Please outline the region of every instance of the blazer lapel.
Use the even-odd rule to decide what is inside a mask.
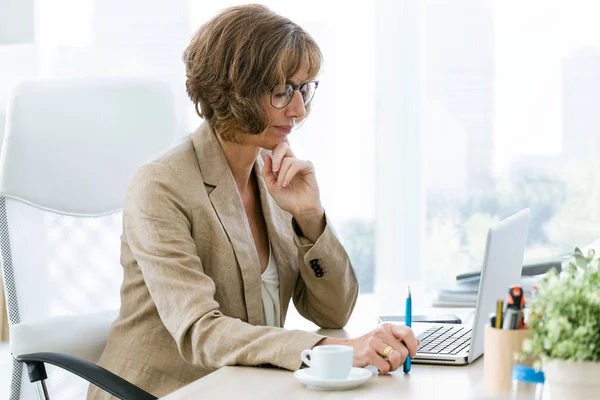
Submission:
[[[264,324],[263,318],[260,264],[249,225],[236,184],[222,149],[209,124],[205,122],[191,137],[195,149],[204,183],[215,188],[209,194],[210,200],[230,240],[242,275],[244,295],[249,323],[255,325],[260,325]]]
[[[280,325],[283,326],[289,303],[296,281],[295,276],[296,272],[293,267],[297,261],[297,250],[294,245],[294,240],[290,229],[291,225],[291,215],[280,208],[275,202],[268,192],[262,173],[262,169],[264,164],[261,151],[261,156],[255,164],[254,171],[257,178],[262,209],[265,220],[273,254],[276,262],[279,278],[280,320]]]

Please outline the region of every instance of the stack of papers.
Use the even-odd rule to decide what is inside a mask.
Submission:
[[[437,293],[432,302],[432,307],[475,307],[476,305],[479,285],[479,279],[472,279],[467,281],[461,281],[460,283],[456,283],[451,287],[440,289]],[[533,286],[545,275],[539,275],[537,276],[523,276],[521,279],[521,286],[526,298],[530,297]]]
[[[477,288],[473,289],[469,288],[462,288],[458,283],[455,287],[442,289],[438,291],[436,296],[433,300],[432,305],[434,307],[475,307],[477,298],[478,291]]]

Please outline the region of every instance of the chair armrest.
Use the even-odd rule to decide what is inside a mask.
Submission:
[[[157,398],[131,383],[98,365],[82,359],[68,355],[56,353],[44,352],[20,355],[16,357],[17,361],[29,364],[42,362],[57,366],[77,375],[122,400],[156,400]]]
[[[42,353],[47,352],[70,355],[93,362],[98,360],[106,346],[112,324],[118,316],[119,310],[115,309],[84,314],[53,316],[48,318],[14,324],[10,325],[10,353],[15,357],[23,354]]]

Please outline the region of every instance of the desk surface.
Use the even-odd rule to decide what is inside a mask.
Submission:
[[[483,399],[483,363],[480,359],[468,366],[435,366],[414,364],[410,374],[405,375],[401,371],[385,376],[375,376],[362,386],[354,390],[331,392],[310,390],[296,380],[291,371],[246,367],[225,367],[168,395],[160,400],[188,400],[204,398],[245,399],[281,399],[284,395],[286,400],[305,399],[402,399],[406,400],[417,399]]]
[[[189,400],[201,398],[208,398],[279,399],[285,394],[286,400],[301,399],[380,399],[384,398],[421,399],[455,398],[462,399],[483,399],[483,361],[481,357],[475,363],[465,366],[440,366],[413,364],[410,374],[405,375],[401,370],[386,376],[375,376],[359,388],[348,391],[329,392],[309,390],[294,377],[292,372],[276,369],[245,367],[224,367],[160,399],[163,400]],[[340,337],[357,337],[376,327],[374,311],[369,305],[359,303],[347,327],[342,330],[316,330],[314,325],[293,316],[286,324],[287,328],[305,329],[329,336]]]

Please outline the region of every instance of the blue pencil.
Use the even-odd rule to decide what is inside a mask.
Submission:
[[[411,327],[412,323],[412,303],[410,287],[409,285],[408,290],[408,296],[406,299],[405,321],[405,325],[409,327]],[[411,360],[410,356],[407,356],[403,365],[403,369],[404,373],[409,373],[411,368]]]

